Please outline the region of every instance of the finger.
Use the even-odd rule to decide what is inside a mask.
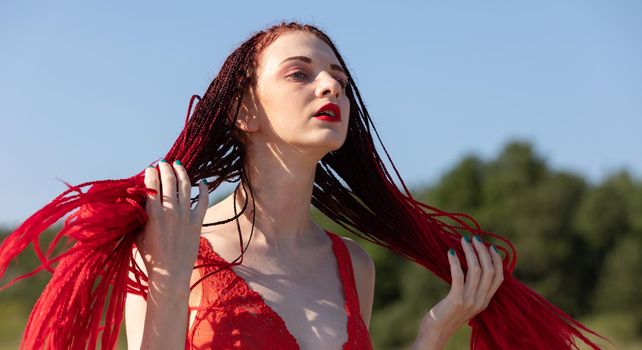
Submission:
[[[498,290],[500,286],[504,279],[504,273],[502,257],[501,256],[493,244],[489,249],[491,258],[492,258],[495,270],[495,272],[491,286],[491,290],[490,291],[492,295]]]
[[[209,189],[208,184],[206,179],[202,179],[199,183],[199,192],[198,201],[196,206],[193,211],[195,216],[195,220],[202,224],[206,212],[209,206]]]
[[[177,204],[176,179],[172,168],[166,160],[162,159],[159,164],[161,179],[162,202],[162,206],[168,208],[175,208]]]
[[[191,208],[191,182],[189,178],[188,174],[185,168],[181,164],[180,160],[175,160],[173,164],[175,174],[176,174],[178,182],[178,201],[177,203],[184,215],[187,216]]]
[[[475,235],[473,241],[474,241],[473,245],[476,251],[482,270],[479,287],[478,288],[477,294],[481,302],[485,305],[486,303],[486,297],[490,288],[495,272],[494,267],[487,249],[479,235]]]
[[[149,192],[146,197],[146,211],[148,215],[159,209],[160,205],[160,201],[159,196],[160,193],[159,188],[159,184],[158,173],[155,167],[149,166],[145,171],[144,183],[147,188],[155,190],[157,192],[154,194]]]
[[[463,289],[464,283],[464,275],[460,263],[459,259],[454,249],[450,249],[448,252],[448,258],[450,265],[451,276],[452,280],[450,293],[459,300],[462,298]]]
[[[468,237],[464,236],[461,240],[467,263],[468,267],[466,274],[466,279],[464,287],[464,296],[468,301],[472,303],[474,298],[475,293],[478,288],[481,271],[477,258],[472,246],[472,243]]]

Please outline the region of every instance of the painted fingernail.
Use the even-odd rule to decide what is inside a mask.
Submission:
[[[208,184],[208,181],[206,179],[202,179],[202,183],[207,184]]]
[[[475,235],[474,237],[477,241],[481,243],[482,241],[481,237],[479,235]]]
[[[161,159],[160,162],[166,162],[164,163],[168,162],[164,159]]]
[[[467,236],[464,236],[464,239],[466,243],[471,243],[470,237],[469,239]]]
[[[492,247],[494,251],[495,250],[496,253],[500,253],[499,252],[495,245],[493,243]]]
[[[449,251],[449,254],[454,256],[455,254],[455,250],[451,248]]]
[[[182,166],[182,162],[181,164],[180,160],[176,159],[175,162],[175,164],[180,165]]]
[[[146,167],[149,168],[156,169],[154,168],[156,167],[149,165],[151,166]]]

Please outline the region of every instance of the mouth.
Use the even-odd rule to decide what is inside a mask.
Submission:
[[[327,103],[320,108],[313,116],[318,119],[329,121],[337,122],[341,120],[341,113],[340,109],[338,105],[333,103]]]

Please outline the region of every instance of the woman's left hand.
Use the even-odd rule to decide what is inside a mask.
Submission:
[[[459,259],[453,248],[447,253],[450,264],[452,280],[451,288],[449,294],[429,311],[422,320],[420,327],[420,338],[430,341],[419,341],[424,344],[431,344],[437,347],[443,346],[451,335],[462,325],[486,308],[489,304],[491,299],[503,281],[503,273],[502,258],[492,245],[486,248],[479,236],[475,236],[471,243],[467,237],[462,237],[461,242],[467,262],[468,272],[464,280],[464,276]]]

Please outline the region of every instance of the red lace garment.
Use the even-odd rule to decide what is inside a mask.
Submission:
[[[272,308],[267,305],[261,295],[249,287],[245,280],[228,267],[202,281],[202,296],[201,305],[190,310],[198,309],[194,322],[188,332],[186,349],[264,349],[297,350],[301,347],[288,329],[284,321]],[[336,258],[343,289],[347,319],[347,330],[348,338],[342,348],[343,350],[354,349],[372,349],[368,331],[361,316],[352,266],[348,250],[340,236],[325,230],[332,241],[332,249]],[[202,269],[201,274],[210,272],[228,263],[212,249],[207,239],[201,236],[197,264],[208,263],[216,264]]]

